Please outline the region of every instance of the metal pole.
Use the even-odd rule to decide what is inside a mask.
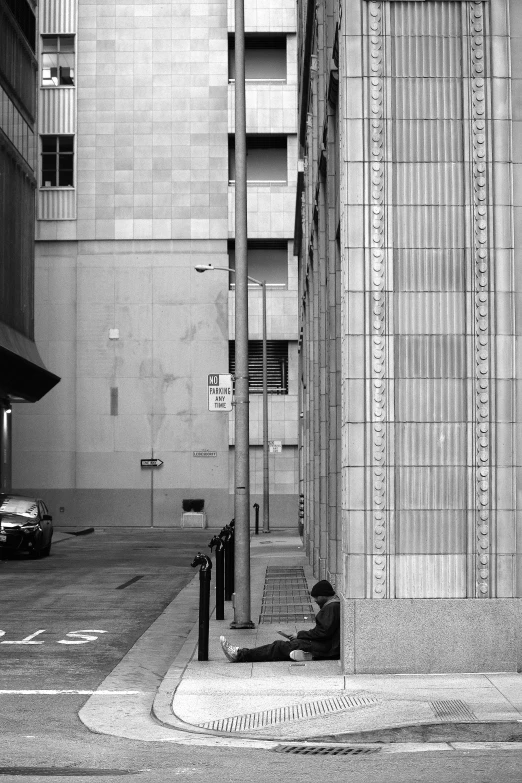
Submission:
[[[235,244],[236,266],[235,307],[235,335],[236,357],[235,380],[235,501],[234,505],[235,527],[235,585],[237,589],[234,600],[234,619],[231,628],[252,628],[250,582],[250,534],[249,415],[248,341],[247,221],[246,125],[244,47],[244,0],[235,0]]]
[[[224,620],[224,548],[222,543],[216,548],[216,620]]]
[[[0,491],[7,492],[11,492],[12,474],[12,422],[11,405],[9,400],[0,400]]]
[[[259,505],[258,503],[254,503],[253,507],[255,512],[255,535],[259,535]]]
[[[224,579],[225,576],[224,571],[225,567],[224,554],[224,550],[225,546],[223,540],[218,536],[214,536],[208,544],[212,552],[215,545],[216,547],[215,561],[216,563],[215,580],[216,584],[216,612],[215,614],[216,620],[224,620],[224,592],[225,588]]]
[[[267,324],[266,301],[266,280],[264,280],[262,286],[262,310],[263,330],[262,334],[263,342],[262,351],[263,371],[263,533],[268,533],[270,528],[269,525],[269,454],[268,431],[268,384],[267,361]]]
[[[210,558],[202,553],[198,553],[191,564],[192,567],[200,566],[199,577],[200,584],[199,607],[198,661],[208,661],[209,623],[210,591],[210,587],[212,563]]]

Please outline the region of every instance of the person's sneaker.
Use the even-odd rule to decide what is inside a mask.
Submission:
[[[313,660],[313,655],[310,653],[299,649],[290,652],[290,658],[295,661],[309,661]]]
[[[239,647],[230,645],[225,636],[220,636],[220,640],[221,646],[225,655],[230,662],[237,662]]]

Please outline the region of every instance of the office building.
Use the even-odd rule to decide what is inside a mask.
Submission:
[[[233,276],[217,271],[198,276],[193,267],[208,263],[227,268],[234,263],[233,4],[224,1],[166,3],[104,0],[41,0],[38,37],[39,87],[36,316],[41,353],[63,381],[42,403],[17,413],[14,425],[14,486],[44,494],[58,523],[76,526],[180,526],[183,500],[203,500],[208,524],[221,527],[233,517],[233,414],[208,411],[208,375],[227,373],[234,360]],[[260,7],[254,1],[246,4],[247,62],[247,125],[249,156],[249,275],[267,280],[270,389],[270,439],[281,443],[281,451],[271,455],[271,515],[274,526],[297,522],[297,265],[292,249],[297,158],[296,128],[295,4],[273,0]],[[261,294],[254,286],[250,293],[252,503],[262,498],[262,446],[259,347],[261,336]],[[142,467],[143,460],[161,460],[159,468]]]
[[[520,487],[520,307],[522,237],[520,233],[522,135],[520,46],[522,34],[522,5],[509,0],[354,0],[350,3],[301,1],[298,8],[300,174],[296,214],[296,251],[299,256],[300,332],[301,492],[304,496],[306,542],[316,575],[334,580],[343,604],[343,665],[346,672],[504,671],[520,666],[521,520],[517,499]]]

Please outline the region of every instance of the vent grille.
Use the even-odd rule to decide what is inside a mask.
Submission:
[[[267,135],[261,134],[248,134],[246,138],[247,156],[249,151],[249,150],[270,149],[287,149],[287,136],[274,134]],[[235,137],[233,134],[229,134],[229,149],[235,149]]]
[[[292,745],[278,745],[273,750],[280,753],[307,755],[331,755],[335,756],[344,755],[366,755],[380,752],[381,748],[367,747],[340,746],[316,745],[312,746]]]
[[[286,49],[286,35],[282,34],[274,34],[269,36],[256,34],[250,34],[246,33],[244,39],[244,46],[246,50],[273,49]],[[232,33],[229,37],[229,49],[235,49],[235,38]]]
[[[288,342],[267,340],[267,381],[269,394],[288,394]],[[250,394],[263,394],[263,371],[262,340],[251,340],[248,344],[248,356],[249,390]],[[235,376],[235,341],[229,341],[229,372]]]

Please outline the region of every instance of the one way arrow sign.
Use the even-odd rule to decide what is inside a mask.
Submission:
[[[151,459],[141,459],[141,467],[144,468],[158,468],[164,464],[162,460],[160,459],[155,458]]]

